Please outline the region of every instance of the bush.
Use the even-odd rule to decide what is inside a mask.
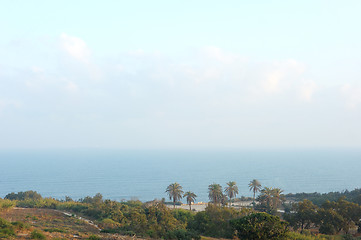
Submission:
[[[333,235],[337,233],[337,230],[334,225],[333,225],[329,223],[324,223],[320,226],[319,231],[320,233],[325,234]]]
[[[12,222],[11,224],[18,229],[22,230],[23,229],[28,229],[29,227],[29,225],[23,222],[17,221],[16,222]]]
[[[122,225],[119,223],[114,221],[114,220],[107,218],[105,219],[103,219],[99,225],[102,229],[115,229],[120,227]]]
[[[195,240],[199,240],[201,239],[200,235],[194,232],[185,230],[186,229],[179,229],[167,233],[165,237],[165,239],[171,239],[186,240],[190,240],[194,239]]]
[[[89,208],[90,207],[86,204],[75,202],[62,202],[64,203],[60,203],[57,205],[57,209],[62,210],[68,210],[73,211],[78,213],[83,211]]]
[[[0,218],[0,229],[7,228],[11,227],[11,224],[9,222],[2,218]]]
[[[14,207],[15,206],[15,202],[12,201],[7,199],[0,199],[0,212],[1,210],[5,210],[5,211]]]
[[[341,239],[337,237],[339,236],[332,236],[324,235],[320,234],[316,236],[309,234],[308,235],[303,233],[292,232],[288,232],[287,235],[286,239],[289,240],[337,240],[335,239],[339,240]]]
[[[38,200],[42,199],[42,196],[38,193],[35,191],[25,191],[27,192],[23,192],[13,193],[15,192],[10,193],[5,196],[5,199],[14,200],[25,200],[27,199]]]
[[[36,230],[35,230],[31,232],[31,239],[38,239],[42,240],[46,239],[45,235],[44,235],[38,231]]]
[[[0,218],[0,238],[9,238],[7,237],[15,235],[13,227],[9,222],[4,219]]]
[[[65,233],[66,231],[62,229],[56,228],[50,228],[48,229],[44,229],[45,232],[47,232],[51,233],[56,232]]]
[[[15,234],[14,230],[12,229],[14,228],[2,228],[4,229],[0,229],[0,238],[6,238],[10,236],[14,236]]]
[[[224,207],[219,207],[209,203],[205,211],[199,212],[195,214],[194,219],[189,221],[187,228],[191,230],[195,231],[202,235],[219,238],[232,238],[234,234],[234,230],[230,224],[230,220],[239,218],[252,211],[248,209],[244,209],[240,211],[236,210],[232,208]]]
[[[176,209],[172,211],[172,213],[173,217],[177,219],[179,221],[185,224],[186,224],[194,219],[195,213],[188,210],[180,209]]]
[[[247,216],[243,217],[239,219],[231,220],[230,222],[232,226],[237,233],[237,235],[240,239],[259,240],[267,239],[271,240],[272,239],[276,240],[281,239],[286,239],[286,235],[288,231],[287,228],[287,222],[281,221],[279,217],[275,216],[265,213],[254,213]]]
[[[88,240],[101,240],[102,238],[98,236],[94,235],[90,235],[92,236],[89,236]]]

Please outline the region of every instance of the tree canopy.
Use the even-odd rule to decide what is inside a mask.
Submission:
[[[166,193],[168,193],[170,199],[173,199],[173,204],[175,209],[175,204],[178,200],[182,199],[183,195],[183,193],[182,186],[176,182],[169,185],[166,190]]]

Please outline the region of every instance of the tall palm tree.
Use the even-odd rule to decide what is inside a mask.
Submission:
[[[210,185],[209,185],[208,189],[209,195],[209,199],[215,204],[221,203],[221,201],[223,197],[222,189],[221,185],[214,183]]]
[[[188,191],[182,196],[185,197],[187,202],[189,205],[190,211],[191,209],[191,205],[193,201],[194,203],[197,196],[196,194],[190,191]]]
[[[167,188],[165,192],[168,193],[170,200],[173,199],[173,204],[175,209],[175,204],[178,200],[182,199],[182,193],[183,195],[182,186],[175,182],[175,183],[170,184]]]
[[[276,213],[279,205],[284,199],[282,192],[284,191],[279,188],[272,188],[264,187],[261,191],[261,195],[259,196],[259,200],[264,207],[266,211],[273,214]]]
[[[258,193],[261,189],[261,184],[258,180],[254,179],[255,180],[252,180],[249,184],[250,191],[253,191],[253,205],[255,205],[255,196],[257,191]]]
[[[231,181],[227,183],[227,187],[225,187],[225,190],[224,190],[228,197],[229,197],[231,203],[231,201],[234,196],[235,198],[238,193],[238,188],[235,181]]]
[[[275,188],[273,189],[272,189],[273,205],[275,210],[277,211],[277,210],[279,203],[281,203],[283,199],[283,195],[282,192],[284,191],[279,188]]]
[[[267,209],[267,211],[271,211],[273,209],[273,205],[274,201],[273,198],[274,190],[271,186],[271,188],[267,187],[265,187],[261,190],[261,194],[260,199],[262,203],[266,205]]]

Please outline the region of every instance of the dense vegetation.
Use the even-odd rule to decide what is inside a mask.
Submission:
[[[327,201],[336,201],[342,197],[346,200],[361,205],[361,189],[354,189],[356,190],[348,191],[348,190],[341,192],[318,193],[317,192],[313,193],[303,193],[289,194],[285,195],[286,198],[290,200],[298,201],[302,201],[305,199],[309,200],[314,204],[318,206],[320,206]]]
[[[344,199],[346,198],[341,198],[335,202],[326,201],[321,207],[318,207],[308,200],[293,204],[292,211],[285,213],[284,217],[294,229],[301,229],[301,231],[312,228],[319,227],[319,232],[326,234],[337,234],[341,232],[341,231],[347,234],[352,229],[357,228],[358,232],[361,232],[361,206],[355,203],[349,202]]]
[[[330,201],[324,196],[333,196],[334,194],[319,195],[326,200],[320,206],[307,199],[284,206],[285,197],[280,188],[261,188],[259,181],[253,180],[249,186],[254,196],[254,206],[237,209],[227,204],[236,197],[238,190],[235,182],[229,182],[223,192],[221,185],[214,183],[209,186],[209,197],[211,201],[204,211],[196,212],[183,209],[172,209],[177,201],[184,197],[190,207],[196,196],[191,190],[184,193],[181,186],[176,183],[169,185],[166,191],[172,201],[173,207],[169,208],[161,201],[155,201],[144,203],[137,201],[120,202],[103,199],[102,195],[98,194],[75,201],[68,197],[63,200],[58,200],[51,198],[44,198],[39,194],[33,191],[14,193],[8,194],[4,199],[0,199],[0,211],[10,209],[15,206],[26,208],[43,208],[60,210],[86,217],[92,220],[106,233],[118,233],[124,235],[135,235],[153,238],[176,239],[200,239],[200,235],[219,238],[232,238],[237,236],[241,239],[339,239],[329,235],[344,234],[346,239],[355,239],[356,233],[361,231],[361,208],[357,201],[361,194],[358,189],[350,192],[335,201]],[[6,238],[13,235],[16,224],[0,219],[0,238]],[[313,236],[310,231],[314,233],[328,234],[329,236],[324,235]],[[281,207],[285,209],[284,215],[278,211]],[[293,194],[293,199],[302,195]],[[40,235],[35,231],[34,236]],[[256,193],[260,194],[256,199]]]

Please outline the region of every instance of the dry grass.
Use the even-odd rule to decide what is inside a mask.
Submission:
[[[47,239],[88,239],[90,236],[95,235],[101,237],[101,239],[122,239],[126,240],[135,238],[113,234],[106,234],[100,233],[98,229],[85,221],[72,216],[68,216],[58,211],[50,209],[19,208],[15,208],[5,211],[1,211],[0,216],[10,222],[21,221],[31,227],[17,230],[14,239],[30,239],[31,232],[36,229],[45,235]]]

